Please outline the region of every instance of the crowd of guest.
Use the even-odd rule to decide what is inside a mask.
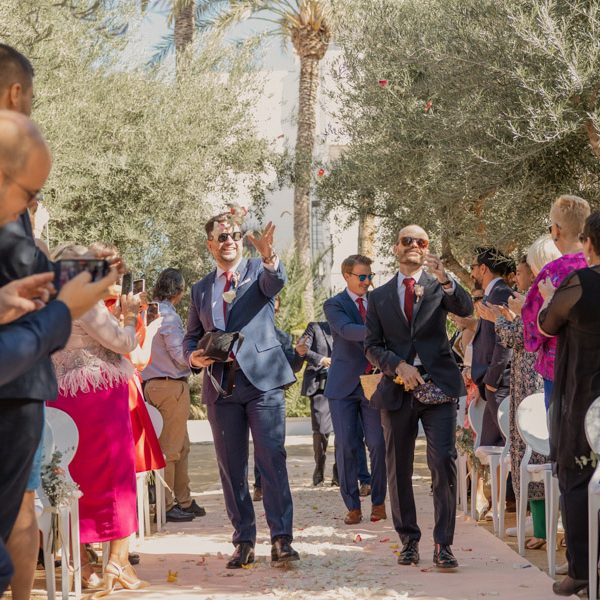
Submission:
[[[594,460],[583,429],[587,409],[600,394],[600,312],[600,216],[581,197],[562,195],[551,205],[549,233],[539,236],[517,262],[495,247],[477,247],[472,255],[470,292],[446,271],[443,260],[430,251],[428,233],[416,224],[401,228],[393,251],[399,269],[390,281],[371,292],[373,259],[356,253],[340,265],[346,288],[323,303],[324,320],[309,323],[297,341],[274,325],[281,291],[287,280],[285,267],[273,248],[275,227],[269,222],[259,236],[246,232],[236,211],[215,215],[205,225],[207,247],[217,266],[192,287],[187,327],[176,310],[188,292],[181,271],[168,267],[158,275],[152,292],[134,288],[118,248],[97,240],[93,245],[65,244],[51,250],[34,237],[30,219],[52,167],[52,154],[38,128],[30,119],[34,71],[27,57],[0,43],[0,457],[0,596],[10,583],[13,599],[29,599],[40,543],[35,511],[36,495],[44,495],[40,480],[46,405],[64,412],[75,422],[80,438],[68,471],[81,492],[79,515],[83,585],[102,598],[118,586],[131,590],[146,586],[132,567],[139,557],[129,552],[129,538],[137,529],[136,474],[164,469],[167,522],[188,522],[207,513],[192,497],[188,465],[190,445],[187,429],[190,407],[189,376],[203,372],[202,393],[207,409],[235,550],[225,567],[236,570],[255,562],[256,522],[252,500],[263,502],[270,532],[272,564],[278,565],[300,560],[293,543],[293,504],[287,470],[285,444],[285,391],[303,371],[302,393],[309,401],[314,455],[313,486],[322,486],[329,479],[326,459],[332,433],[336,440],[330,481],[339,488],[346,511],[343,522],[350,527],[363,521],[363,497],[370,497],[370,521],[385,521],[388,492],[393,524],[401,540],[399,565],[419,564],[421,535],[412,484],[415,443],[421,422],[426,438],[434,507],[433,562],[442,571],[459,567],[453,552],[457,483],[455,442],[458,398],[485,404],[480,444],[497,447],[506,443],[498,418],[498,407],[509,397],[511,487],[516,498],[527,495],[533,528],[527,547],[534,550],[545,545],[544,489],[539,483],[521,487],[518,470],[526,449],[517,426],[518,406],[531,394],[543,390],[550,426],[551,457],[533,454],[530,462],[556,464],[567,550],[567,577],[554,585],[555,594],[570,595],[588,586],[588,544],[587,496]],[[94,567],[92,544],[108,542],[108,559],[102,574]],[[254,495],[248,481],[249,431],[254,444]],[[474,501],[482,518],[489,513],[489,502],[481,486]],[[157,439],[150,411],[160,414],[163,429]],[[243,238],[252,245],[257,258],[243,257]],[[448,318],[454,321],[458,334],[449,341]],[[72,263],[84,268],[80,274],[66,269]]]

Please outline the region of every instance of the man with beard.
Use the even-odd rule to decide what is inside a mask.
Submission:
[[[429,241],[427,233],[418,225],[411,225],[400,230],[394,251],[399,263],[399,271],[389,282],[371,292],[367,314],[365,352],[370,362],[382,371],[383,377],[372,399],[372,404],[380,409],[387,453],[386,458],[393,522],[403,544],[397,560],[400,565],[417,564],[420,560],[418,546],[421,534],[417,521],[412,481],[415,444],[420,419],[427,439],[427,460],[432,476],[435,526],[433,532],[435,546],[433,560],[439,569],[454,569],[459,565],[451,550],[455,526],[456,496],[455,435],[458,397],[464,393],[464,385],[460,371],[452,354],[446,330],[446,322],[448,311],[465,317],[471,314],[473,306],[469,294],[448,276],[440,259],[428,253]]]

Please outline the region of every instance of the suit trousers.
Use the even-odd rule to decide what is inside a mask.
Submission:
[[[242,371],[238,369],[235,379],[235,385],[232,395],[224,398],[220,395],[216,402],[207,405],[208,417],[213,435],[217,460],[228,516],[234,528],[233,543],[248,542],[254,544],[256,540],[256,520],[248,483],[249,430],[252,432],[255,463],[260,475],[266,519],[270,530],[271,541],[280,536],[286,536],[292,539],[293,517],[293,505],[287,472],[285,442],[285,402],[283,388],[266,391],[257,390],[248,380]]]
[[[576,467],[568,468],[558,466],[557,473],[560,492],[561,511],[564,525],[567,549],[566,553],[569,569],[568,573],[570,577],[582,580],[588,579],[588,543],[592,543],[588,538],[588,485],[595,469],[589,465],[583,468]],[[598,544],[597,539],[592,542]]]
[[[164,471],[166,484],[171,488],[165,490],[166,510],[170,510],[176,502],[185,509],[191,505],[190,480],[188,470],[188,461],[190,449],[190,443],[187,428],[187,421],[189,417],[190,405],[189,385],[186,381],[170,379],[166,380],[158,379],[149,379],[144,387],[144,394],[149,403],[156,407],[160,412],[163,419],[163,429],[158,441],[165,456],[166,465]]]
[[[496,392],[492,392],[483,386],[480,386],[480,393],[486,402],[481,435],[480,445],[487,446],[504,446],[505,441],[499,426],[498,419],[498,409],[503,400],[508,396],[510,392],[509,387],[499,387]]]
[[[43,402],[32,400],[20,399],[14,400],[0,399],[0,539],[6,542],[9,538],[12,529],[18,515],[31,471],[35,454],[41,439],[43,429],[44,409]]]
[[[386,472],[385,445],[379,410],[371,406],[359,386],[352,395],[341,399],[329,399],[329,403],[335,437],[335,454],[339,477],[341,495],[348,510],[355,510],[361,508],[358,484],[359,468],[359,451],[363,441],[358,434],[358,419],[362,419],[365,439],[371,462],[371,500],[373,505],[380,505],[385,503],[387,483]]]
[[[456,454],[455,444],[457,411],[455,402],[436,405],[425,405],[410,397],[404,399],[401,407],[396,410],[381,410],[381,416],[387,452],[386,456],[392,515],[394,526],[404,544],[411,540],[420,541],[421,532],[418,526],[412,479],[415,447],[415,441],[418,434],[418,421],[422,422],[427,442],[427,463],[432,475],[433,498],[435,523],[433,533],[434,543],[450,545],[453,543],[456,509]]]

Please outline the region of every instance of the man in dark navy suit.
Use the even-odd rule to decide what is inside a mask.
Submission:
[[[344,521],[347,525],[354,525],[363,520],[358,485],[358,458],[359,446],[362,442],[357,435],[359,415],[362,420],[365,438],[371,461],[371,521],[375,522],[386,518],[385,504],[386,488],[385,446],[379,412],[365,397],[359,377],[372,369],[364,354],[365,324],[368,302],[367,293],[373,277],[370,258],[360,255],[352,255],[342,262],[342,273],[348,288],[324,302],[324,311],[333,336],[333,349],[325,392],[329,402],[335,437],[336,459],[342,497],[348,511]]]
[[[427,462],[432,474],[434,513],[434,564],[439,568],[452,569],[459,566],[451,550],[454,534],[456,506],[456,460],[455,437],[457,414],[456,400],[464,391],[462,376],[452,354],[446,330],[448,311],[464,317],[470,315],[473,307],[470,297],[446,272],[440,259],[428,254],[429,240],[427,233],[420,226],[412,225],[401,229],[394,251],[399,261],[399,271],[389,282],[373,291],[369,298],[365,347],[367,358],[382,371],[383,375],[371,402],[380,408],[387,452],[386,456],[392,513],[395,528],[403,544],[397,563],[404,565],[416,564],[420,561],[418,548],[421,532],[418,526],[412,482],[415,442],[421,420],[427,440]],[[415,395],[425,389],[432,393],[427,397]],[[427,387],[414,390],[426,380],[430,382]]]
[[[274,322],[274,300],[286,283],[285,268],[273,250],[274,226],[269,222],[258,240],[251,234],[246,235],[260,255],[260,259],[242,259],[242,234],[239,226],[227,212],[210,219],[205,227],[208,239],[207,246],[218,267],[193,286],[184,351],[193,370],[204,369],[203,400],[207,405],[228,515],[234,528],[233,541],[236,548],[226,568],[240,568],[254,561],[256,530],[255,516],[248,484],[249,429],[252,433],[256,463],[262,479],[263,499],[272,544],[271,557],[273,565],[300,559],[292,545],[293,507],[286,465],[284,387],[296,380],[276,334]],[[242,332],[244,339],[234,350],[235,360],[216,364],[197,349],[198,342],[207,331]],[[235,385],[227,390],[229,381]]]

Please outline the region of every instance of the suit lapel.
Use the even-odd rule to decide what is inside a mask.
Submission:
[[[407,329],[410,328],[406,317],[401,307],[398,289],[398,276],[396,275],[386,284],[387,288],[387,296],[388,302],[394,309],[399,317],[401,321]]]
[[[361,316],[358,310],[358,306],[352,299],[349,295],[345,289],[340,295],[342,301],[345,305],[347,309],[349,316],[352,316],[357,324],[364,324]]]
[[[245,293],[253,282],[251,281],[247,281],[248,272],[250,264],[248,260],[243,259],[238,266],[237,271],[240,274],[238,284],[236,290],[236,295],[232,303],[228,306],[226,323],[228,321],[235,305],[239,302],[240,299]]]
[[[201,293],[201,299],[200,314],[205,314],[209,316],[210,327],[206,329],[211,331],[215,329],[213,318],[212,304],[215,280],[216,278],[216,269],[208,277],[205,285],[205,289]]]
[[[428,292],[431,292],[431,289],[436,280],[435,278],[423,271],[419,280],[416,284],[423,287],[423,293],[420,298],[415,292],[415,302],[413,308],[412,330],[414,331],[417,320],[417,318]]]

